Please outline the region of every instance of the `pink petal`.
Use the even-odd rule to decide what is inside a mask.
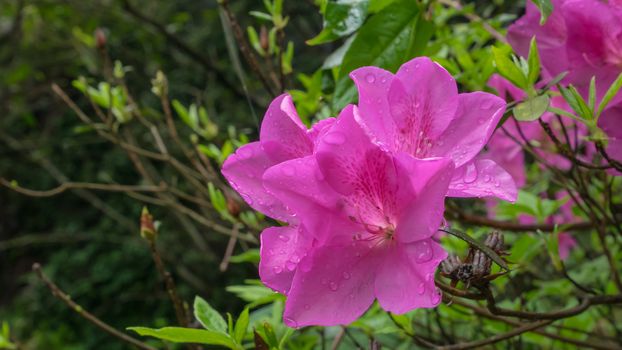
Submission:
[[[292,222],[292,218],[283,205],[264,189],[262,179],[264,172],[276,163],[268,157],[261,147],[259,142],[253,142],[241,147],[233,154],[229,156],[222,166],[222,173],[231,185],[252,208],[278,220]]]
[[[344,208],[347,212],[348,216],[356,218],[357,222],[367,225],[385,227],[389,224],[387,220],[392,221],[397,213],[397,204],[395,195],[397,188],[397,181],[392,157],[370,141],[367,135],[356,121],[354,115],[358,112],[355,106],[349,106],[344,109],[331,129],[322,139],[317,148],[316,156],[321,170],[331,187],[346,197]]]
[[[429,238],[435,234],[443,219],[444,207],[444,201],[454,167],[452,162],[448,159],[441,159],[419,160],[402,153],[397,158],[398,177],[400,181],[397,201],[400,206],[400,212],[396,229],[396,236],[400,242],[411,242]]]
[[[259,266],[259,274],[262,281],[265,285],[276,291],[287,295],[291,285],[298,264],[306,255],[311,247],[312,243],[312,239],[300,227],[288,226],[282,227],[270,227],[264,230],[261,234],[261,245],[260,252],[261,258]]]
[[[297,271],[285,306],[284,323],[291,327],[300,327],[310,325],[317,325],[328,326],[351,323],[363,314],[372,303],[374,299],[374,273],[377,264],[375,256],[366,243],[357,242],[346,245],[330,245],[315,249],[312,254],[302,261]]]
[[[313,236],[322,242],[333,233],[341,231],[350,234],[350,232],[342,227],[352,225],[343,213],[341,196],[329,186],[318,166],[314,156],[296,159],[279,164],[270,168],[263,176],[264,186],[269,192],[288,206],[291,212],[298,217]]]
[[[363,67],[353,71],[350,75],[357,87],[359,95],[359,117],[364,128],[369,134],[380,142],[390,147],[394,146],[395,125],[389,114],[389,106],[387,96],[388,90],[394,77],[392,73],[376,67]]]
[[[308,133],[309,136],[314,144],[314,145],[318,145],[317,144],[323,135],[325,135],[332,125],[335,122],[336,118],[326,118],[328,119],[321,120],[315,123],[311,128]]]
[[[260,141],[262,146],[269,158],[278,163],[290,159],[307,156],[311,154],[313,150],[313,145],[311,140],[307,134],[306,128],[300,119],[293,104],[291,97],[287,94],[283,94],[274,99],[268,108],[261,125],[260,136]]]
[[[389,105],[391,109],[391,114],[400,134],[404,139],[397,145],[400,149],[409,151],[409,153],[414,154],[418,145],[424,142],[423,138],[435,139],[448,127],[454,116],[458,103],[457,85],[453,78],[443,67],[426,57],[418,57],[402,65],[396,74],[396,79],[392,82],[388,94]]]
[[[500,98],[491,94],[482,92],[476,92],[461,94],[458,97],[459,105],[455,116],[452,122],[449,126],[433,145],[430,151],[430,156],[451,157],[455,163],[456,167],[461,166],[475,157],[488,141],[505,111],[506,103]]]
[[[476,159],[456,169],[454,173],[454,177],[450,182],[448,196],[453,197],[497,197],[504,200],[515,201],[517,197],[517,191],[515,183],[510,174],[490,159]]]
[[[446,258],[447,254],[440,245],[431,239],[418,241],[402,246],[395,246],[388,249],[382,257],[382,262],[377,273],[375,283],[375,294],[381,307],[385,310],[395,313],[400,314],[410,311],[416,308],[431,308],[437,306],[441,300],[441,296],[434,283],[434,274],[440,262]]]
[[[502,98],[508,102],[513,101],[521,101],[526,97],[526,93],[521,89],[517,87],[507,80],[499,75],[495,73],[491,77],[487,83],[488,86],[496,90],[498,96]]]

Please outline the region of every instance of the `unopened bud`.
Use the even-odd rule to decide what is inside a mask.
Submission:
[[[269,47],[269,35],[268,31],[266,27],[262,25],[260,29],[260,45],[262,49],[266,52],[268,51]]]
[[[100,50],[104,49],[106,46],[107,40],[106,35],[103,29],[101,28],[97,28],[94,34],[96,43],[96,47]]]
[[[238,217],[240,213],[241,210],[239,204],[235,200],[231,198],[227,198],[227,209],[230,214],[234,217]]]
[[[156,229],[154,224],[153,217],[148,211],[147,207],[143,207],[140,219],[140,234],[143,239],[150,241],[154,241],[157,233]]]

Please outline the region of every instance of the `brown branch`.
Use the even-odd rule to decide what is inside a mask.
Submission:
[[[0,178],[0,185],[4,186],[22,194],[33,197],[51,197],[62,193],[68,190],[77,189],[82,189],[97,190],[113,192],[126,192],[130,191],[137,192],[161,192],[166,191],[166,186],[154,186],[126,185],[108,184],[79,182],[65,182],[55,188],[48,190],[34,190],[22,187],[3,178]]]
[[[516,336],[548,325],[554,321],[551,320],[545,320],[532,323],[525,324],[508,332],[496,335],[489,338],[476,341],[462,343],[446,346],[440,346],[436,349],[449,350],[458,350],[478,348],[488,345],[496,343]]]
[[[231,257],[237,241],[239,230],[239,224],[235,223],[231,232],[231,236],[228,242],[223,259],[219,267],[220,271],[223,272],[227,270],[229,263]]]
[[[65,293],[44,274],[39,263],[35,263],[32,268],[39,278],[47,287],[51,291],[52,295],[59,299],[82,317],[99,328],[111,335],[140,349],[149,350],[156,350],[156,349],[142,342],[115,329],[95,316],[84,309],[78,304],[72,300],[70,296]]]
[[[605,149],[600,141],[599,141],[595,143],[595,144],[598,151],[608,162],[612,167],[619,171],[622,171],[622,163],[621,163],[614,159],[609,156]]]
[[[468,214],[455,208],[449,209],[456,219],[463,223],[489,227],[507,231],[523,232],[530,231],[536,231],[551,232],[555,231],[556,225],[558,230],[562,229],[566,231],[583,230],[593,228],[594,224],[590,222],[585,222],[573,223],[565,225],[545,224],[522,224],[513,222],[496,220],[481,216]]]

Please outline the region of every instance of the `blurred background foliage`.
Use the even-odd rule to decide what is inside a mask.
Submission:
[[[263,74],[247,63],[240,45],[217,1],[77,0],[3,0],[0,5],[0,176],[23,188],[46,190],[68,181],[115,184],[148,184],[125,150],[97,135],[98,127],[142,143],[154,136],[146,125],[166,123],[161,103],[162,89],[168,94],[180,139],[215,169],[238,145],[257,138],[258,123],[269,101],[284,89],[290,92],[305,123],[330,116],[356,97],[347,73],[358,66],[373,64],[394,70],[407,59],[421,55],[431,56],[454,75],[462,91],[483,90],[494,69],[490,47],[496,42],[487,25],[501,31],[524,10],[524,3],[500,0],[468,2],[463,10],[447,6],[448,2],[401,0],[339,1],[284,1],[282,12],[259,1],[232,1],[228,6],[238,21]],[[246,302],[274,301],[261,287],[254,295],[252,286],[224,289],[258,277],[254,264],[229,264],[223,274],[220,267],[230,241],[190,215],[116,192],[81,189],[66,191],[54,197],[33,198],[0,186],[0,319],[11,326],[11,336],[29,349],[122,349],[125,345],[94,328],[53,297],[31,272],[33,261],[44,264],[46,273],[81,305],[119,330],[132,325],[164,326],[174,323],[174,313],[153,264],[148,247],[139,235],[140,208],[147,203],[159,224],[158,246],[184,300],[190,301],[199,294],[221,313],[239,314]],[[260,215],[250,213],[216,176],[199,190],[186,182],[183,172],[154,161],[146,166],[170,184],[210,202],[195,212],[224,227],[242,228],[251,237],[267,224]],[[487,322],[473,328],[472,317],[443,306],[436,310],[421,310],[397,320],[405,325],[415,323],[432,332],[432,322],[442,316],[453,319],[452,331],[467,339],[476,334],[488,335],[505,330],[501,323]],[[572,289],[568,280],[559,279],[535,286],[525,281],[528,300],[503,282],[497,285],[516,303],[538,303],[539,297]],[[357,326],[363,335],[372,331],[390,348],[398,348],[399,340],[386,336],[397,326],[375,308]],[[513,257],[534,268],[549,258],[531,253],[545,241],[535,235],[508,239],[514,246]],[[111,116],[110,123],[84,124],[51,87],[55,83],[92,116],[99,108]],[[256,261],[255,243],[235,245],[233,254],[248,252],[238,260]],[[591,271],[607,265],[597,257],[575,278],[590,284]],[[303,348],[318,341],[317,334],[307,332],[295,340]],[[586,314],[572,323],[592,322],[591,328],[603,326]],[[538,178],[538,168],[531,169],[540,189],[548,186],[547,178]],[[464,242],[447,240],[446,245],[463,252]],[[395,31],[395,37],[378,38],[378,30]],[[468,232],[480,237],[487,231],[475,228]],[[545,341],[536,335],[528,335],[535,343]],[[607,280],[593,282],[607,289]],[[283,76],[272,74],[279,66]],[[465,201],[460,205],[469,209],[471,202]]]

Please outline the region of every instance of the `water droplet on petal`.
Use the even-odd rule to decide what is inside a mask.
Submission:
[[[289,317],[286,317],[282,320],[284,320],[284,323],[290,327],[294,328],[298,328],[298,326],[297,322],[293,319]]]
[[[297,265],[295,265],[297,264],[290,261],[288,261],[287,263],[286,261],[286,266],[289,271],[293,271],[295,270]]]
[[[367,82],[371,84],[375,82],[376,78],[373,74],[369,73],[371,74],[366,75],[365,79],[366,79]]]
[[[419,283],[419,284],[417,288],[417,293],[420,295],[424,294],[425,290],[425,284],[426,283],[423,282]]]
[[[326,135],[324,137],[325,142],[329,144],[336,145],[340,145],[344,143],[345,141],[345,135],[340,132],[336,131]]]
[[[381,83],[384,84],[387,82],[386,76],[385,78],[384,76],[381,80]]]
[[[476,180],[478,175],[477,173],[477,169],[474,163],[471,163],[466,166],[465,174],[463,179],[464,183],[472,183]]]
[[[417,263],[425,263],[431,260],[433,256],[433,252],[432,249],[427,241],[422,241],[417,244],[416,248],[415,259]]]
[[[294,254],[290,257],[290,261],[294,263],[296,263],[300,262],[301,258],[296,254]]]
[[[436,306],[437,305],[439,304],[442,298],[441,292],[440,292],[437,287],[435,291],[432,295],[431,298],[431,303]]]
[[[338,284],[335,282],[331,281],[329,284],[329,287],[331,291],[337,291],[338,289]]]
[[[290,238],[287,236],[282,234],[281,235],[280,234],[278,238],[280,238],[278,239],[284,242],[288,242]]]
[[[273,272],[276,274],[280,274],[282,272],[282,268],[279,266],[274,266],[273,268]]]
[[[491,180],[491,176],[489,175],[485,175],[484,180],[486,182],[490,182]]]
[[[310,305],[309,304],[305,304],[304,307],[305,310],[310,310]]]
[[[351,277],[350,273],[346,272],[342,272],[344,273],[342,275],[345,280],[349,280]]]

